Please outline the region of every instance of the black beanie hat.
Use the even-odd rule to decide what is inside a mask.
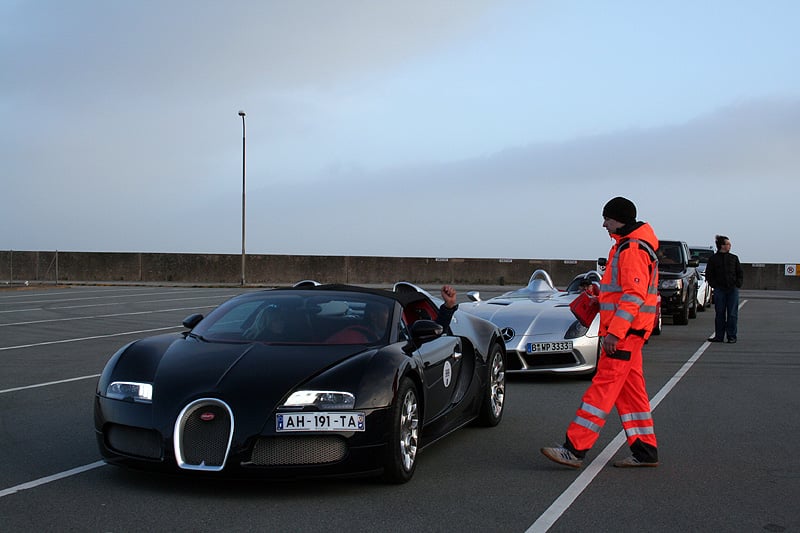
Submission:
[[[607,202],[603,209],[602,215],[625,224],[630,224],[636,222],[636,207],[631,201],[623,197],[615,197]]]

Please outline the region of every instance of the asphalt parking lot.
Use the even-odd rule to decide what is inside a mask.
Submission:
[[[178,330],[185,315],[207,311],[243,289],[227,288],[75,286],[0,291],[0,445],[4,453],[0,475],[0,531],[338,531],[800,531],[800,461],[794,443],[800,424],[800,350],[796,345],[800,293],[743,290],[738,344],[711,344],[704,341],[713,330],[713,310],[703,312],[686,327],[665,323],[663,333],[645,346],[645,368],[663,465],[655,469],[614,469],[609,462],[627,455],[616,416],[611,417],[582,471],[557,466],[538,454],[539,447],[559,443],[587,384],[584,379],[557,377],[509,377],[505,418],[497,428],[466,428],[424,450],[412,482],[394,487],[368,479],[301,481],[277,483],[184,479],[133,472],[102,464],[95,442],[92,417],[94,386],[105,362],[121,345],[141,336]]]

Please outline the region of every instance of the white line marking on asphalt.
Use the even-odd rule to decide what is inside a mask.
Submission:
[[[105,461],[100,461],[75,468],[66,471],[25,483],[6,489],[0,490],[0,498],[16,493],[20,491],[33,488],[74,475],[88,471],[105,465]]]
[[[138,334],[169,330],[182,328],[182,326],[171,326],[167,327],[125,332],[70,339],[67,339],[55,341],[49,341],[25,345],[21,345],[4,347],[0,347],[0,351],[5,351],[9,350],[42,346],[90,340]]]
[[[112,294],[116,291],[121,292],[131,292],[135,290],[143,291],[143,288],[106,287],[96,289],[78,288],[77,290],[82,295],[94,293]],[[38,297],[42,296],[42,292],[31,293],[28,292],[20,294],[14,294],[4,295],[0,294],[0,302],[12,299],[21,299],[25,298]],[[46,294],[49,296],[56,295],[70,295],[74,296],[78,294],[74,288],[64,291],[59,291],[55,292],[50,288]],[[146,290],[150,290],[148,287]]]
[[[24,390],[66,383],[76,381],[97,378],[102,374],[93,374],[95,375],[90,375],[67,379],[31,385],[2,390],[0,390],[0,394],[2,394]]]
[[[526,531],[526,533],[545,533],[575,501],[602,469],[618,451],[627,440],[623,429],[615,437],[602,451],[581,473],[577,478]],[[700,357],[711,344],[709,341],[705,341],[701,346],[660,390],[651,400],[651,411],[653,411]],[[739,304],[739,310],[748,301],[744,300]]]
[[[45,323],[68,321],[87,320],[128,316],[143,315],[161,313],[202,309],[207,309],[215,307],[213,304],[209,306],[201,306],[178,308],[154,310],[131,312],[100,315],[49,319],[0,324],[0,327],[26,325]]]
[[[131,302],[103,302],[101,303],[88,304],[65,306],[41,307],[20,309],[0,310],[1,314],[54,310],[73,309],[77,309],[93,307],[106,307],[122,305],[131,305]],[[157,303],[169,301],[180,301],[204,299],[227,299],[240,293],[230,293],[228,294],[221,294],[208,296],[192,297],[187,297],[153,300],[146,300],[134,303],[138,304],[144,304]]]
[[[203,300],[216,299],[214,300],[231,298],[239,293],[232,293],[230,294],[222,294],[209,296],[172,298],[168,299],[148,300],[134,303],[138,304],[144,304],[159,303],[171,301]],[[131,302],[113,302],[111,303],[87,304],[83,305],[67,306],[57,306],[45,308],[49,310],[76,309],[91,307],[99,307],[113,305],[131,305]]]
[[[45,299],[26,302],[28,304],[37,303],[35,304],[44,303],[49,303],[64,302],[77,301],[96,300],[107,299],[108,295],[101,295],[103,296],[82,297],[59,299]],[[175,294],[185,292],[180,290],[172,290],[168,291],[145,293],[111,295],[116,298],[129,298],[145,296],[158,296],[166,294]]]

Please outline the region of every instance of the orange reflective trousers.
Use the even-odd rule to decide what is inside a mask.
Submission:
[[[591,448],[598,438],[599,434],[612,407],[616,407],[626,434],[628,445],[632,446],[637,440],[654,448],[658,448],[642,368],[642,350],[644,338],[629,334],[625,339],[619,341],[616,352],[610,357],[603,351],[598,361],[597,372],[590,386],[583,396],[581,405],[567,431],[567,440],[577,452],[584,452]]]

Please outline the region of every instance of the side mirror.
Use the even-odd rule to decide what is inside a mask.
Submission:
[[[597,259],[597,265],[599,265],[601,267],[605,267],[607,263],[607,258],[601,257]]]
[[[467,293],[467,297],[470,301],[474,302],[478,302],[481,301],[481,296],[479,291],[470,291],[468,292]]]
[[[412,341],[418,346],[426,342],[433,340],[442,336],[444,329],[440,324],[432,320],[421,319],[414,322],[411,326],[410,330]]]
[[[194,328],[204,317],[203,314],[193,314],[183,319],[182,325],[190,330]]]

